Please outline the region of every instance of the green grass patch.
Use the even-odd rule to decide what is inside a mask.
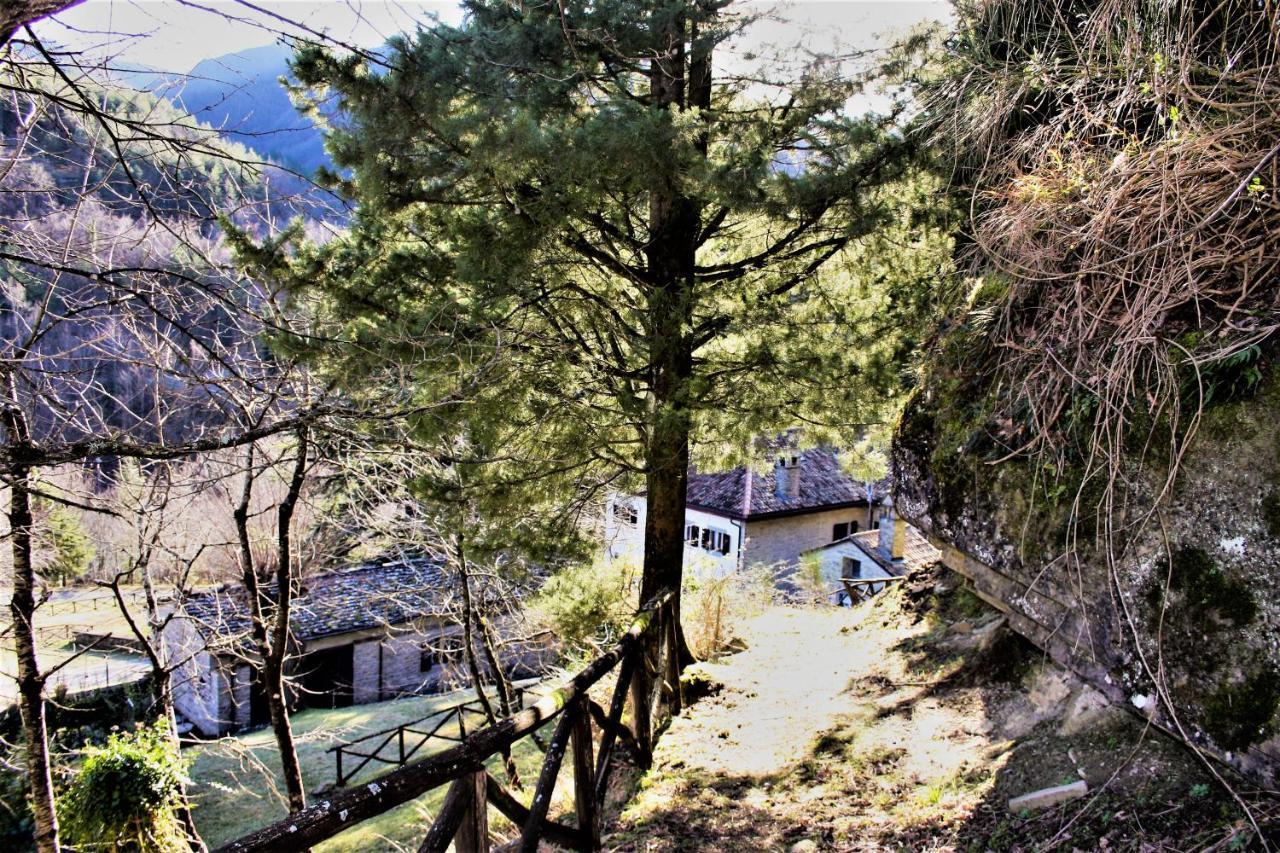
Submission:
[[[285,816],[284,789],[274,738],[269,728],[201,745],[183,751],[190,761],[195,821],[205,841],[214,848]],[[416,697],[332,710],[306,710],[291,717],[309,803],[317,800],[314,792],[335,782],[334,755],[326,751],[332,746],[375,731],[391,728],[472,698],[470,690],[455,693]],[[329,853],[396,849],[396,844],[416,850],[445,796],[446,787],[441,787],[361,824],[314,848]],[[527,793],[535,784],[543,753],[527,737],[516,744],[514,754]],[[366,783],[394,767],[371,762],[350,784]],[[571,769],[566,766],[556,792],[559,803],[571,802]],[[454,744],[435,739],[416,754],[429,755]],[[490,773],[506,781],[498,759],[489,763]],[[475,718],[469,715],[468,731],[475,729]],[[500,818],[490,810],[491,825]]]

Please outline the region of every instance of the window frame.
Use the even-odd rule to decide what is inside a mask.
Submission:
[[[614,520],[618,523],[632,528],[638,524],[638,511],[636,507],[628,501],[622,500],[616,500],[612,506],[612,512]]]
[[[463,651],[461,634],[456,632],[437,635],[419,645],[419,671],[423,674],[429,674],[437,668],[447,666],[456,662],[456,657]]]

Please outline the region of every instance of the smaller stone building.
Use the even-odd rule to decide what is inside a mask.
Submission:
[[[439,565],[426,559],[371,562],[305,579],[291,612],[290,700],[293,707],[342,707],[451,688],[463,681],[461,627],[455,622],[451,588]],[[179,663],[174,675],[175,708],[203,735],[211,736],[268,723],[267,708],[247,646],[250,624],[243,588],[230,588],[193,595],[164,630],[167,659]],[[503,665],[519,676],[529,675],[540,655],[537,649],[505,651]],[[274,597],[274,585],[267,589],[267,597]]]
[[[902,576],[916,569],[936,563],[942,559],[942,552],[931,544],[925,536],[894,513],[891,500],[887,499],[882,507],[879,528],[855,533],[804,553],[802,560],[815,560],[825,587],[831,590],[830,603],[847,605],[852,603],[842,583],[843,579],[876,579]],[[878,592],[883,585],[872,586],[871,592]]]

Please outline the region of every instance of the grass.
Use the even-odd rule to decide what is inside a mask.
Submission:
[[[188,749],[195,821],[209,847],[216,847],[286,815],[279,761],[271,729],[264,729]],[[316,791],[334,782],[334,757],[327,748],[363,734],[398,726],[473,697],[469,690],[453,693],[404,699],[332,710],[307,710],[293,716],[292,722],[309,802],[314,801]],[[314,849],[326,852],[416,849],[444,798],[445,786],[355,826]],[[518,743],[513,753],[527,791],[534,785],[543,754],[527,737]],[[569,767],[557,788],[557,802],[572,802]],[[366,782],[391,768],[373,763],[357,776],[355,782]],[[453,745],[444,740],[425,746],[419,756]],[[500,833],[504,822],[490,809],[490,826]],[[498,779],[506,779],[496,758],[488,766]]]
[[[59,597],[43,604],[36,612],[37,652],[42,668],[47,670],[74,655],[75,651],[60,632],[51,637],[44,629],[65,628],[70,631],[81,631],[132,638],[133,634],[109,591],[86,587],[57,591]],[[107,684],[129,681],[148,671],[145,657],[118,651],[108,652],[90,651],[80,656],[56,675],[52,684],[65,683],[73,693]],[[0,646],[0,673],[16,674],[17,665],[11,637],[6,635],[4,644]],[[140,587],[126,587],[126,594],[131,613],[141,626],[146,624],[144,606],[140,598]],[[9,701],[16,699],[16,685],[12,678],[0,679],[0,700]],[[0,598],[7,599],[12,591],[0,587]],[[71,612],[68,607],[73,599],[78,603],[76,612]]]

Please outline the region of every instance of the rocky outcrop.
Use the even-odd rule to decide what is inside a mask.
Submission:
[[[1184,458],[1172,494],[1157,500],[1165,472],[1133,462],[1124,472],[1126,503],[1107,517],[1097,510],[1102,485],[1081,481],[1070,471],[1044,471],[1019,458],[1001,461],[989,438],[999,430],[980,409],[981,396],[936,383],[918,393],[907,408],[894,445],[895,501],[898,510],[943,549],[946,565],[970,578],[981,596],[1008,614],[1010,625],[1116,702],[1122,702],[1263,783],[1273,784],[1280,773],[1280,515],[1280,383],[1272,377],[1246,398],[1211,406]],[[1108,529],[1113,558],[1109,567],[1098,531]]]

